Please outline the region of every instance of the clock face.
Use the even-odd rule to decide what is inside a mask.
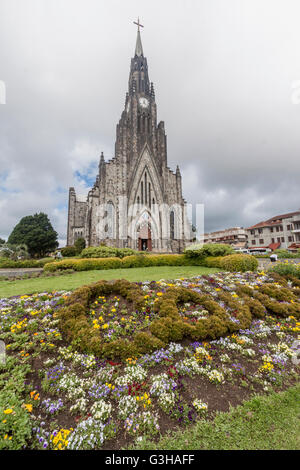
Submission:
[[[149,106],[149,102],[146,98],[142,97],[139,99],[139,103],[141,107],[146,108]]]

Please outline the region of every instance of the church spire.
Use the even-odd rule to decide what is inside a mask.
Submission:
[[[143,51],[141,39],[140,32],[138,29],[137,38],[135,52],[135,56],[143,56]]]
[[[139,56],[137,57],[143,56],[143,51],[140,32],[140,27],[144,27],[139,21],[139,17],[137,22],[132,22],[138,26],[137,37],[135,52],[135,56]]]

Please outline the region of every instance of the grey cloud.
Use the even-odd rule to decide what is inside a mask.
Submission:
[[[142,33],[143,48],[148,60],[150,79],[154,82],[158,107],[158,118],[164,120],[168,137],[169,166],[174,169],[179,163],[183,176],[183,192],[187,201],[205,203],[205,229],[209,231],[236,225],[247,226],[281,212],[299,209],[299,176],[300,172],[299,143],[300,105],[292,104],[292,82],[300,79],[299,46],[300,34],[298,22],[300,7],[298,0],[201,0],[130,1],[78,0],[2,0],[0,6],[0,79],[5,81],[7,89],[7,104],[0,107],[0,236],[7,236],[21,217],[40,210],[48,213],[61,239],[65,239],[67,192],[69,186],[76,186],[80,193],[88,191],[75,172],[93,172],[101,151],[109,158],[113,157],[116,125],[123,108],[128,79],[130,60],[133,54],[136,32],[132,22],[139,15],[145,27]]]

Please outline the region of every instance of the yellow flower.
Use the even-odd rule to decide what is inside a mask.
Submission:
[[[6,409],[5,411],[4,409],[4,414],[10,414],[14,411],[11,409]]]
[[[24,406],[27,410],[28,412],[32,412],[32,408],[33,408],[32,404],[24,404]]]

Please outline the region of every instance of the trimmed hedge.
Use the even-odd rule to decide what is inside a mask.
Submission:
[[[0,258],[0,269],[19,268],[41,268],[49,264],[49,265],[55,261],[54,259],[44,258],[46,259],[34,260],[36,259],[22,260],[16,261],[8,259],[2,258]]]
[[[135,334],[132,341],[125,339],[121,339],[106,343],[101,341],[101,334],[99,330],[95,330],[89,322],[86,313],[89,306],[96,297],[103,295],[118,294],[124,297],[133,304],[134,309],[141,310],[145,303],[143,290],[138,285],[125,280],[118,280],[113,282],[101,281],[88,286],[84,286],[78,289],[68,298],[64,307],[56,312],[55,316],[59,318],[60,322],[60,326],[67,339],[75,342],[79,350],[107,358],[113,358],[120,357],[124,359],[131,356],[141,353],[150,352],[156,349],[163,347],[164,345],[159,339],[145,332],[139,332]]]
[[[145,308],[144,292],[139,285],[125,280],[118,280],[113,282],[101,281],[78,289],[67,299],[64,307],[57,311],[55,315],[59,318],[61,331],[66,335],[66,339],[72,342],[81,351],[91,353],[103,358],[119,358],[124,359],[147,353],[166,346],[170,341],[180,341],[184,338],[200,341],[207,339],[215,339],[250,327],[253,318],[263,318],[267,313],[284,317],[291,316],[300,317],[300,307],[295,289],[279,287],[275,284],[264,284],[255,289],[242,285],[238,286],[236,291],[241,300],[233,298],[229,292],[221,291],[217,294],[219,300],[225,304],[224,308],[209,294],[201,293],[182,287],[169,287],[154,303],[154,311],[157,315],[146,331],[137,332],[129,339],[117,339],[109,343],[102,341],[100,330],[95,330],[89,321],[87,315],[88,308],[98,296],[114,294],[121,295],[132,303],[133,308],[140,311]],[[207,318],[201,319],[192,324],[180,315],[177,304],[191,302],[202,306],[209,314]],[[229,317],[226,307],[230,309],[233,320]]]
[[[121,259],[116,257],[104,258],[87,258],[73,259],[57,261],[45,266],[43,270],[53,272],[59,270],[66,270],[72,269],[76,271],[129,268],[139,267],[162,266],[202,266],[218,268],[229,271],[252,271],[257,269],[258,263],[256,259],[250,255],[244,255],[238,254],[221,257],[208,257],[203,259],[193,258],[189,258],[182,254],[168,254],[164,255],[156,254],[147,255],[139,254],[137,255],[127,256]]]
[[[233,272],[237,271],[242,272],[251,271],[255,271],[258,267],[258,262],[256,258],[251,255],[241,254],[234,254],[232,255],[226,256],[221,259],[220,266],[224,270]]]
[[[241,285],[236,289],[237,294],[245,299],[249,299],[255,300],[256,304],[261,304],[269,314],[282,317],[294,316],[296,318],[300,318],[300,306],[298,297],[300,293],[295,289],[286,288],[281,286],[279,287],[273,284],[263,284],[263,285],[254,290],[246,286]]]
[[[228,256],[220,257],[207,257],[205,260],[205,265],[208,267],[213,267],[222,269],[226,271],[234,272],[239,271],[239,272],[254,271],[258,268],[258,263],[257,259],[253,256],[244,254],[233,254]]]
[[[225,309],[220,306],[209,294],[201,294],[182,287],[168,289],[158,300],[155,304],[154,311],[160,315],[151,324],[148,332],[139,332],[134,335],[131,340],[125,339],[120,339],[107,343],[101,341],[101,332],[94,329],[88,320],[86,313],[92,301],[100,295],[120,294],[133,303],[133,308],[140,310],[145,307],[144,293],[140,286],[125,280],[118,280],[113,282],[103,281],[79,288],[68,298],[64,307],[57,311],[55,316],[59,317],[61,329],[69,341],[74,341],[81,351],[92,353],[105,358],[120,358],[124,359],[149,352],[165,346],[171,341],[180,341],[184,336],[196,340],[202,340],[206,338],[214,339],[224,335],[250,326],[252,317],[249,307],[232,300],[230,304],[240,308],[235,317],[240,320],[239,325],[229,319]],[[177,305],[181,302],[193,302],[201,304],[211,314],[207,319],[199,320],[196,325],[191,325],[180,316]]]
[[[233,249],[230,245],[225,244],[209,243],[204,245],[198,244],[191,245],[185,249],[185,255],[189,258],[196,258],[203,259],[209,256],[217,257],[220,256],[224,256],[235,253]]]
[[[100,246],[98,247],[89,247],[82,250],[80,257],[83,258],[108,258],[114,257],[123,258],[127,256],[138,254],[139,253],[135,250],[128,248],[118,248],[106,246]]]
[[[143,267],[156,266],[173,266],[196,265],[201,264],[196,262],[191,263],[184,255],[177,254],[163,255],[145,255],[139,254],[137,255],[127,256],[121,259],[116,257],[104,258],[87,258],[64,260],[55,262],[45,266],[43,270],[52,272],[60,270],[72,269],[76,271],[97,270],[123,268]]]

